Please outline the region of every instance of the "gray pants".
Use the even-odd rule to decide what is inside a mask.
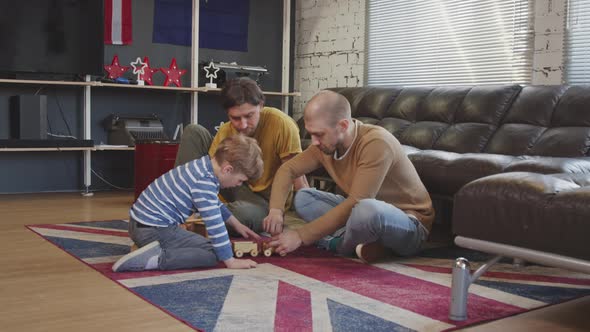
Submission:
[[[337,249],[340,254],[347,255],[355,254],[356,245],[379,241],[386,247],[391,249],[395,253],[402,256],[414,255],[420,249],[421,245],[428,235],[427,231],[415,217],[410,216],[391,204],[374,199],[362,199],[354,206],[344,228],[335,232],[335,236],[343,236],[342,241]],[[313,188],[307,188],[296,192],[294,203],[296,212],[307,222],[315,220],[345,200],[343,196],[317,190]]]
[[[251,191],[247,184],[240,186],[241,187],[224,189],[220,192],[224,199],[229,202],[226,205],[233,215],[243,224],[258,233],[263,231],[262,224],[262,220],[268,215],[268,202],[270,195],[270,189],[261,193]],[[207,155],[213,139],[211,135],[207,129],[197,124],[190,124],[185,127],[181,140],[175,164],[177,166],[201,157]],[[238,235],[231,229],[227,230],[233,235]]]
[[[158,263],[159,270],[168,270],[185,269],[215,266],[217,263],[217,259],[210,241],[202,236],[184,229],[177,225],[166,227],[137,227],[137,222],[130,217],[129,228],[129,234],[131,238],[138,247],[142,247],[154,241],[159,241],[162,251]]]

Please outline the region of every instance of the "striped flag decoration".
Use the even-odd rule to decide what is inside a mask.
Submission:
[[[131,0],[105,0],[104,5],[104,43],[114,45],[126,45],[132,43],[132,21]]]

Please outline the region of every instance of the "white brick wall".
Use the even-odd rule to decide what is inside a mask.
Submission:
[[[365,0],[297,0],[295,16],[295,48],[294,71],[294,91],[301,91],[301,97],[294,98],[293,113],[296,119],[301,116],[305,105],[310,98],[320,90],[329,87],[347,87],[362,86],[364,82],[365,38]]]
[[[294,98],[294,118],[299,118],[307,101],[321,89],[328,87],[349,87],[362,86],[364,82],[365,48],[365,24],[366,0],[296,0],[295,34],[294,91],[301,91],[301,97]],[[565,4],[567,0],[535,0],[535,34],[533,68],[533,84],[561,84],[563,72],[562,64],[564,31],[562,22],[565,18]]]
[[[564,28],[566,0],[537,0],[535,3],[535,11],[534,28],[535,34],[533,68],[533,79],[532,83],[535,85],[557,85],[562,83],[563,71],[562,62],[563,64]]]

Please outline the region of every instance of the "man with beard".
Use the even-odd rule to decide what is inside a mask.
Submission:
[[[264,221],[264,229],[275,235],[271,244],[280,255],[290,252],[301,246],[315,243],[320,247],[345,255],[356,255],[365,262],[372,262],[393,253],[404,256],[415,254],[427,236],[434,218],[434,212],[431,200],[413,165],[407,157],[398,140],[389,132],[382,127],[365,124],[352,118],[350,105],[345,96],[326,90],[315,95],[307,104],[304,111],[305,128],[311,136],[312,145],[303,152],[281,166],[274,179],[269,214]],[[323,167],[347,197],[310,188],[298,191],[294,199],[295,210],[307,223],[303,227],[282,232],[284,216],[283,205],[287,198],[291,181],[315,170]]]
[[[241,77],[227,81],[221,91],[222,106],[227,111],[229,122],[223,123],[213,139],[207,129],[197,124],[191,124],[186,127],[182,136],[176,160],[176,166],[201,157],[207,154],[213,155],[221,141],[227,137],[238,134],[242,134],[255,139],[262,150],[262,157],[264,164],[263,175],[258,179],[250,182],[234,189],[221,190],[221,195],[227,202],[227,206],[231,212],[240,222],[256,232],[262,232],[262,221],[268,212],[268,203],[273,178],[280,165],[302,151],[298,128],[294,120],[276,108],[264,107],[265,97],[255,81],[245,77]],[[307,180],[303,177],[294,178],[291,182],[295,190],[308,187]],[[281,209],[286,208],[284,203]]]

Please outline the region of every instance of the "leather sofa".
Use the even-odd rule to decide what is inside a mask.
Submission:
[[[353,117],[364,122],[382,126],[396,136],[405,149],[431,195],[451,199],[458,190],[471,181],[493,174],[522,171],[546,174],[561,173],[590,174],[590,87],[544,86],[494,86],[411,88],[332,88],[350,101]],[[303,145],[309,145],[309,137],[300,118],[299,123]]]
[[[351,104],[353,118],[386,128],[400,141],[433,199],[437,215],[437,222],[451,221],[456,245],[486,252],[496,256],[472,274],[468,260],[458,257],[454,265],[449,316],[452,320],[466,320],[468,287],[493,264],[506,257],[590,273],[590,250],[586,244],[590,229],[590,86],[531,86],[506,85],[500,86],[393,88],[338,88],[330,89],[345,96]],[[301,118],[299,122],[304,147],[310,143]]]
[[[590,232],[590,86],[534,86],[503,85],[499,86],[382,88],[375,87],[332,88],[350,101],[353,118],[384,127],[399,139],[433,199],[439,221],[452,221],[453,233],[495,242],[526,247],[590,260],[590,251],[579,243]],[[301,118],[299,122],[304,147],[310,143]]]

